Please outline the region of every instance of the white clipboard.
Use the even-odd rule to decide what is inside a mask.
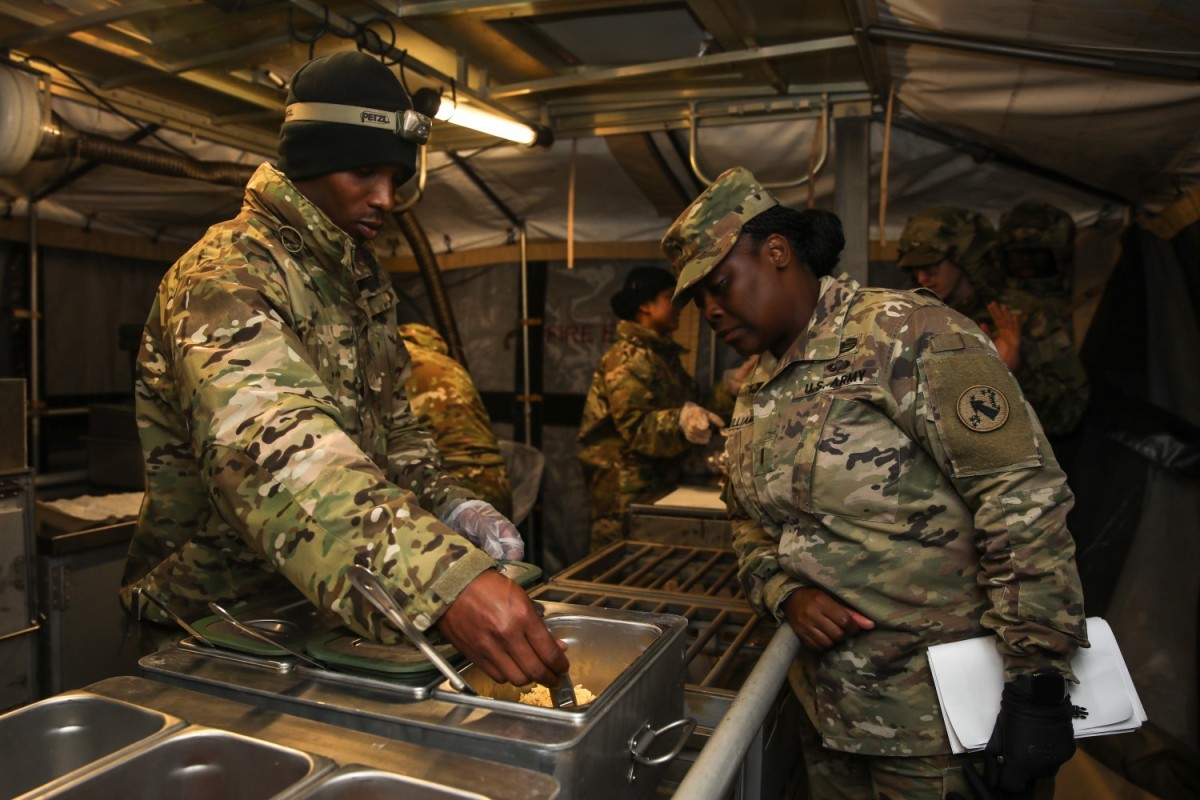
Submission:
[[[987,745],[998,714],[1003,683],[1003,663],[993,635],[928,648],[929,661],[949,740],[955,753],[981,750]],[[1102,618],[1087,619],[1087,630],[1091,647],[1078,650],[1070,663],[1080,683],[1068,685],[1072,704],[1086,709],[1087,717],[1073,720],[1076,738],[1133,731],[1140,727],[1147,717],[1110,627]]]

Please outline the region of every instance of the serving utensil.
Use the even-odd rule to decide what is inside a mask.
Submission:
[[[177,614],[165,603],[144,588],[134,588],[133,593],[133,604],[136,610],[137,619],[141,620],[141,605],[138,598],[144,597],[159,609],[195,640],[208,647],[215,649],[215,645],[197,631]]]
[[[347,571],[347,576],[353,586],[394,626],[419,648],[422,652],[439,670],[456,690],[464,694],[475,695],[475,691],[458,672],[432,645],[406,614],[384,586],[378,575],[371,570],[360,565],[352,565]]]
[[[573,681],[568,673],[561,674],[556,685],[543,684],[549,689],[552,703],[557,708],[564,708],[573,707],[577,705]],[[541,619],[545,620],[545,607],[539,600],[530,600],[537,614]]]
[[[577,704],[575,695],[574,684],[568,673],[563,673],[559,678],[558,684],[554,687],[549,686],[552,702],[556,708],[562,708],[575,707]]]
[[[209,601],[208,608],[240,632],[265,644],[283,650],[292,656],[319,669],[327,669],[326,665],[314,658],[299,651],[255,628],[242,622],[221,606],[214,602]]]

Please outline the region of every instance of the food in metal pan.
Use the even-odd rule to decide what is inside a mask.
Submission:
[[[535,684],[530,691],[520,693],[519,702],[528,705],[552,708],[554,706],[549,688],[540,684]],[[576,705],[581,706],[591,703],[595,698],[594,694],[580,684],[576,684],[574,688]]]

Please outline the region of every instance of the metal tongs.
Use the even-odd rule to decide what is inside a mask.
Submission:
[[[563,673],[559,678],[556,686],[545,684],[550,692],[551,700],[555,708],[564,708],[575,707],[577,703],[573,681],[568,673]],[[545,620],[545,606],[538,601],[532,600],[533,606],[539,617]]]
[[[270,646],[275,647],[308,664],[322,670],[327,669],[326,665],[313,657],[309,656],[273,637],[239,620],[232,614],[221,606],[214,602],[208,602],[208,608],[243,634]]]
[[[433,646],[405,613],[373,571],[360,565],[351,565],[347,571],[347,576],[353,586],[394,626],[416,645],[447,679],[452,686],[462,694],[473,695],[478,694],[466,681]]]
[[[577,704],[573,682],[568,673],[565,673],[559,676],[559,680],[557,686],[549,686],[552,702],[556,708],[564,708],[575,707]]]
[[[165,603],[147,590],[141,587],[133,589],[132,603],[135,610],[136,618],[140,621],[142,617],[141,597],[147,599],[194,639],[203,645],[215,649],[215,645],[196,630]]]

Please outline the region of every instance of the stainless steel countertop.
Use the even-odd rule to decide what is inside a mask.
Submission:
[[[81,690],[169,713],[191,723],[222,729],[330,758],[340,765],[359,764],[502,800],[552,800],[560,794],[560,783],[550,775],[401,741],[395,739],[305,719],[137,677],[125,676],[103,680]]]

